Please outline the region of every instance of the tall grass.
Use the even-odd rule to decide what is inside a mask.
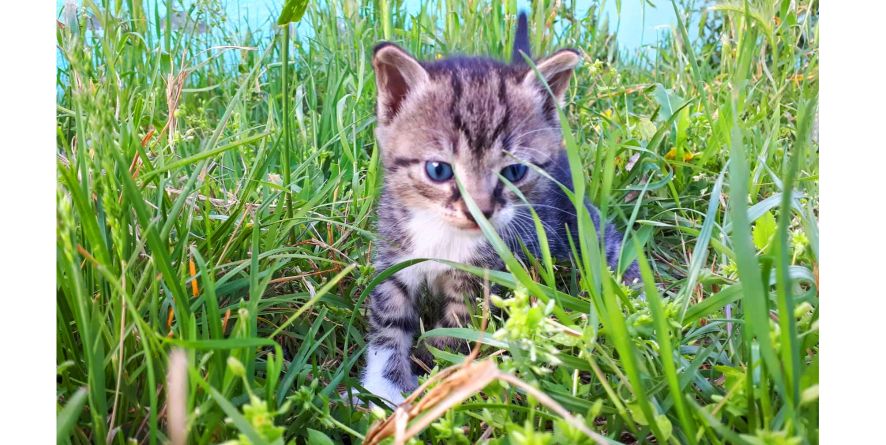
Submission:
[[[85,3],[104,28],[100,33],[70,23],[59,27],[57,305],[58,443],[164,443],[185,433],[191,443],[320,443],[361,441],[377,414],[341,401],[340,392],[360,393],[357,373],[365,346],[365,297],[378,281],[372,268],[373,210],[382,177],[373,132],[374,79],[369,60],[372,44],[387,37],[426,59],[454,53],[509,55],[517,2],[436,0],[407,15],[401,1],[358,2],[311,2],[301,22],[289,29],[268,23],[266,30],[222,23],[224,12],[199,1],[188,13],[209,23],[210,34],[162,26],[157,4],[136,1]],[[482,333],[479,312],[471,328],[422,332],[425,337],[444,334],[484,342],[481,356],[544,392],[612,443],[818,443],[818,145],[812,137],[818,97],[818,1],[722,2],[702,7],[673,4],[681,23],[647,52],[618,52],[597,7],[586,12],[574,2],[536,2],[531,19],[536,54],[571,45],[585,52],[563,111],[565,140],[576,177],[576,203],[586,196],[627,233],[623,265],[637,257],[645,280],[644,297],[618,284],[617,272],[605,269],[590,220],[583,221],[572,264],[552,264],[546,257],[526,266],[507,256],[509,271],[487,274],[503,291],[493,299],[505,309]],[[496,383],[446,413],[419,436],[423,443],[589,443],[591,439],[512,385]],[[441,367],[463,359],[450,351],[434,351]],[[187,369],[171,369],[169,353],[183,350]],[[699,39],[689,41],[688,23],[698,26]],[[166,382],[169,374],[186,380],[180,387]]]

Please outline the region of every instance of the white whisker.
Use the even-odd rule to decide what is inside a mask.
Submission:
[[[527,208],[539,209],[540,208],[548,208],[572,216],[576,216],[575,212],[574,212],[553,206],[541,204],[530,204],[532,205],[524,204],[513,204],[514,207]]]

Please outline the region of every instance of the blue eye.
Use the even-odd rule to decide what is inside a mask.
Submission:
[[[431,180],[438,182],[443,182],[453,178],[453,171],[451,165],[445,162],[429,161],[425,164],[425,169]]]
[[[513,183],[519,181],[524,178],[528,170],[527,166],[523,164],[513,164],[508,166],[507,166],[501,170],[501,174],[509,181]]]

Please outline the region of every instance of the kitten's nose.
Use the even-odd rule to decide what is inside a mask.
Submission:
[[[487,219],[491,218],[494,213],[494,204],[484,207],[480,207],[480,209],[485,218]],[[475,219],[471,213],[470,210],[465,207],[463,212],[467,219],[475,223],[477,223]]]

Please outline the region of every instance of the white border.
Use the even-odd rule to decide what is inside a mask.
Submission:
[[[822,8],[820,132],[821,148],[821,304],[821,443],[855,443],[881,436],[879,406],[886,397],[882,375],[881,333],[886,321],[886,296],[878,279],[883,276],[884,225],[882,221],[886,110],[883,34],[886,22],[883,3],[873,1],[848,3],[826,0]],[[55,184],[55,8],[51,1],[37,2],[11,2],[4,6],[4,24],[0,28],[4,64],[0,72],[0,151],[0,188],[2,195],[2,238],[3,314],[0,331],[3,343],[0,388],[5,443],[52,443],[55,412]]]
[[[883,328],[886,324],[886,294],[879,279],[886,276],[881,258],[884,247],[883,201],[886,121],[884,86],[883,30],[886,26],[883,2],[876,1],[841,2],[829,0],[821,8],[820,168],[821,172],[820,227],[820,290],[821,318],[820,407],[821,443],[872,443],[882,434],[882,405],[886,392],[882,377],[883,351],[881,347]]]
[[[56,410],[55,345],[56,338],[55,307],[55,219],[56,160],[55,156],[55,4],[46,0],[38,2],[11,2],[3,6],[4,23],[0,27],[3,63],[0,69],[0,177],[1,236],[0,265],[3,278],[2,320],[0,324],[0,337],[3,343],[0,370],[0,417],[3,421],[3,443],[54,443]]]

